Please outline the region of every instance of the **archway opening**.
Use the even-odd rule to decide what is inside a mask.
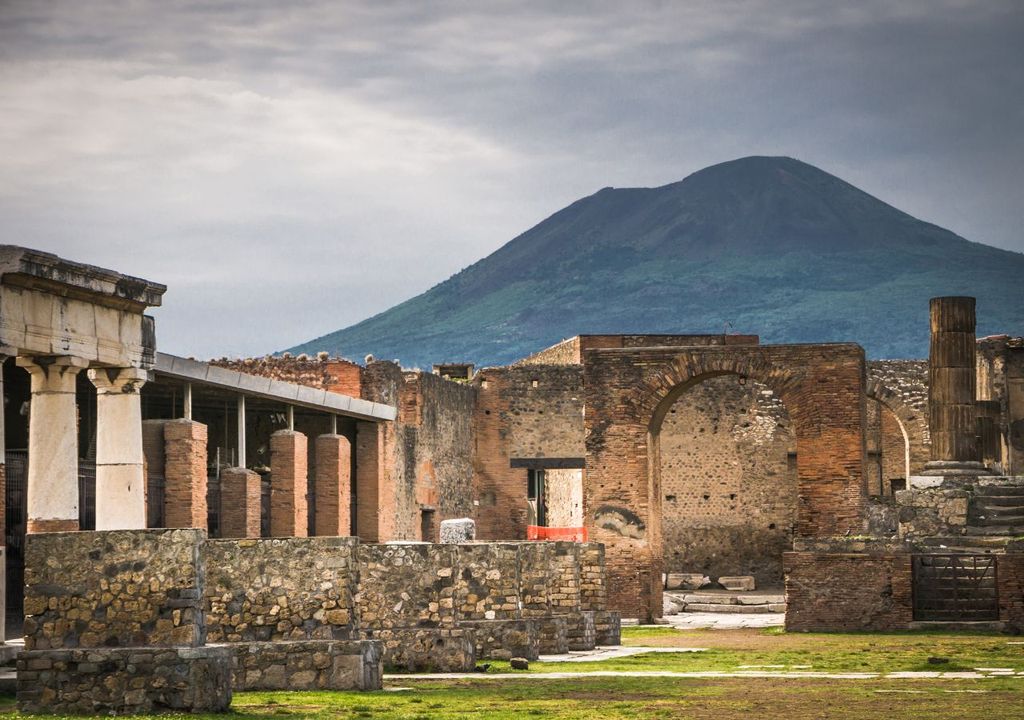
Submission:
[[[665,573],[701,573],[713,579],[733,575],[752,575],[759,587],[779,587],[782,583],[782,553],[792,548],[793,532],[797,520],[798,492],[795,431],[788,410],[773,390],[761,383],[736,374],[705,375],[676,389],[660,404],[651,425],[653,491],[660,507],[660,525]]]
[[[903,422],[895,412],[883,402],[875,398],[868,397],[866,402],[867,420],[865,428],[867,456],[867,462],[865,468],[867,491],[870,496],[890,496],[896,491],[906,488],[908,479],[911,473],[911,446],[909,436]]]

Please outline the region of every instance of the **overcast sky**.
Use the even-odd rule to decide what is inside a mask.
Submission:
[[[166,283],[165,306],[155,312],[161,350],[199,357],[249,355],[277,350],[359,321],[438,283],[574,200],[607,186],[658,186],[717,162],[755,154],[788,155],[810,162],[913,214],[979,242],[1024,252],[1024,4],[1019,0],[708,2],[367,2],[0,0],[0,242],[34,247]]]

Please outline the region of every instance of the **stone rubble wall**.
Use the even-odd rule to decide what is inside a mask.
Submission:
[[[230,646],[235,654],[233,677],[233,690],[288,690],[292,691],[340,689],[377,690],[382,688],[381,644],[373,641],[286,641],[282,642],[249,642]]]
[[[931,537],[953,537],[962,535],[966,532],[971,498],[972,493],[965,488],[944,488],[909,489],[894,494],[898,516],[898,537],[909,540]]]
[[[351,638],[354,621],[354,606],[357,539],[348,537],[312,537],[314,538],[224,539],[208,541],[205,548],[206,558],[205,607],[208,638],[211,642],[257,642],[306,639],[337,640]]]
[[[202,558],[199,551],[206,532],[189,529],[163,529],[159,530],[37,534],[26,543],[25,572],[25,650],[37,650],[103,647],[162,646],[196,647],[204,644],[206,636],[202,596]]]
[[[232,696],[231,660],[233,651],[226,646],[211,647],[142,647],[79,649],[22,652],[17,658],[17,692],[19,712],[31,714],[134,714],[172,711],[183,712],[227,712]]]

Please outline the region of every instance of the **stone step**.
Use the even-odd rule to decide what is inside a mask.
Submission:
[[[953,631],[998,631],[1003,629],[1003,623],[996,621],[916,621],[909,623],[909,629],[914,630]]]
[[[747,614],[774,613],[781,613],[786,611],[786,607],[785,603],[777,604],[777,603],[754,605],[731,605],[707,603],[687,603],[682,611],[683,614],[691,612],[714,613]]]
[[[966,534],[973,536],[986,536],[995,537],[1012,538],[1024,535],[1024,526],[997,525],[987,526],[979,526],[971,525],[966,527]]]
[[[975,506],[981,508],[1024,507],[1024,496],[1012,495],[995,496],[989,495],[987,496],[980,496],[975,499]]]
[[[1002,525],[1011,526],[1024,526],[1024,514],[1015,514],[996,512],[990,511],[974,519],[972,524],[976,524],[984,526]]]
[[[979,497],[1024,497],[1024,486],[1020,485],[981,485],[974,488],[975,495]]]

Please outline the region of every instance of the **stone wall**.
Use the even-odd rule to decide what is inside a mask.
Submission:
[[[363,690],[379,690],[382,686],[381,646],[378,642],[358,641],[290,641],[242,643],[232,647],[235,655],[233,686],[235,690],[277,690],[300,691],[348,689]]]
[[[906,629],[913,619],[911,554],[907,553],[855,553],[791,552],[784,555],[787,606],[786,629],[790,631],[886,631]]]
[[[666,573],[704,573],[713,579],[720,576],[753,575],[759,585],[779,585],[782,581],[782,553],[791,548],[797,504],[796,441],[788,411],[771,390],[762,384],[747,380],[742,385],[736,375],[708,378],[681,395],[665,416],[660,435],[662,518]]]
[[[583,469],[548,469],[544,471],[545,483],[544,496],[547,510],[546,525],[550,527],[566,527],[577,528],[583,526]]]
[[[996,571],[1000,610],[1000,619],[1011,632],[1018,631],[1024,631],[1024,552],[1018,551],[997,556],[997,567]]]
[[[153,645],[194,647],[204,644],[206,635],[202,605],[202,560],[200,549],[205,532],[193,529],[40,534],[27,537],[25,563],[25,650],[147,646]]]
[[[353,638],[355,578],[358,571],[356,554],[359,540],[346,537],[209,540],[206,546],[206,577],[204,603],[208,636],[211,642],[251,642],[310,639],[328,640]]]
[[[128,648],[76,649],[52,651],[29,651],[19,654],[17,661],[17,697],[20,712],[31,714],[112,715],[174,712],[227,712],[232,698],[232,650],[226,647],[132,647]]]
[[[956,537],[966,533],[970,503],[972,494],[967,487],[937,487],[900,491],[895,494],[895,502],[899,520],[898,535],[901,539],[911,540],[934,537]]]

